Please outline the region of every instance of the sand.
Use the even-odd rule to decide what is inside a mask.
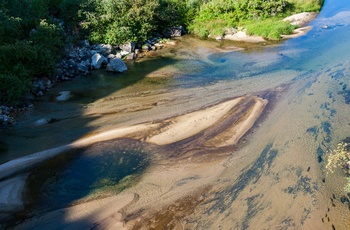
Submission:
[[[195,111],[189,111],[188,113],[158,121],[149,122],[118,128],[84,137],[68,145],[38,153],[9,162],[1,166],[0,173],[3,177],[29,171],[35,165],[69,149],[86,147],[97,142],[121,138],[128,138],[160,146],[160,160],[147,170],[140,181],[133,187],[125,190],[120,194],[106,198],[96,200],[48,213],[24,223],[17,229],[29,229],[39,224],[45,228],[84,229],[88,228],[103,229],[123,229],[127,224],[128,229],[139,224],[135,215],[140,210],[146,210],[144,215],[151,215],[155,210],[169,205],[184,196],[199,195],[199,191],[206,190],[205,186],[214,181],[224,168],[222,162],[231,153],[224,151],[219,155],[210,155],[205,146],[210,142],[211,147],[220,147],[231,146],[237,143],[246,132],[250,129],[261,114],[268,100],[257,97],[247,95],[235,98]],[[19,203],[25,180],[24,176],[13,179],[4,192],[0,194],[3,203],[8,206],[13,202]],[[164,151],[177,153],[182,158],[175,160],[167,157]],[[164,150],[168,146],[176,143],[180,149]],[[12,199],[7,192],[13,187],[17,188],[10,193],[17,199]],[[225,136],[224,141],[217,141],[214,136],[218,135],[220,140]],[[185,140],[186,150],[181,152],[183,142]],[[204,138],[191,138],[197,135]],[[12,172],[6,174],[7,169]]]

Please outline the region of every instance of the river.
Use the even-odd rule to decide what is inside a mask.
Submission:
[[[34,170],[28,180],[28,190],[25,196],[27,213],[32,213],[43,218],[17,228],[30,229],[30,225],[43,229],[58,223],[57,229],[80,223],[106,223],[95,217],[85,217],[75,221],[65,219],[74,207],[58,220],[48,217],[50,211],[67,207],[68,203],[81,204],[94,199],[83,199],[99,186],[108,189],[102,197],[109,196],[110,189],[117,189],[119,196],[115,201],[126,200],[129,194],[133,195],[128,208],[122,211],[125,225],[134,229],[151,228],[224,229],[350,229],[350,205],[343,199],[349,195],[343,189],[346,181],[341,173],[327,174],[324,168],[325,153],[339,142],[350,136],[350,95],[348,89],[350,77],[350,3],[339,0],[326,0],[320,15],[310,24],[313,28],[307,35],[267,46],[262,45],[240,51],[230,49],[237,44],[230,42],[205,41],[190,37],[180,39],[177,45],[158,51],[150,57],[128,64],[129,69],[126,73],[117,75],[98,70],[90,76],[58,84],[46,96],[39,99],[33,110],[21,115],[17,126],[3,131],[0,135],[0,164],[30,154],[68,144],[87,137],[110,130],[150,122],[154,124],[169,118],[212,106],[227,100],[245,95],[261,97],[269,101],[263,114],[237,144],[224,148],[208,147],[201,149],[200,135],[195,135],[190,142],[172,144],[160,147],[152,143],[128,136],[94,145],[70,157],[63,157]],[[67,194],[73,186],[84,187],[83,183],[90,185],[83,191],[68,198],[52,199],[59,194]],[[72,91],[72,98],[64,102],[58,102],[53,99],[64,90]],[[104,156],[113,153],[111,158],[93,158],[100,153]],[[122,174],[117,177],[109,174],[113,169]],[[46,125],[37,123],[41,119],[51,120]],[[99,168],[87,172],[83,167],[87,166]],[[97,199],[99,211],[105,204]],[[109,160],[120,163],[107,167]],[[83,181],[77,185],[74,180]],[[54,171],[47,174],[43,170]]]

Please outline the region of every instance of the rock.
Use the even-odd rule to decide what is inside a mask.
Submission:
[[[85,66],[84,62],[80,63],[79,63],[77,67],[78,71],[82,72],[83,73],[88,73],[89,71],[87,66]]]
[[[119,48],[123,51],[130,53],[134,52],[136,44],[133,42],[129,42],[127,43],[126,43],[120,46]]]
[[[41,90],[37,92],[36,95],[36,96],[41,97],[44,95],[43,90],[42,92]]]
[[[146,51],[150,51],[151,49],[152,48],[148,45],[146,44],[142,46],[142,50]]]
[[[128,60],[132,60],[136,58],[138,56],[134,53],[129,53],[131,54],[127,55],[126,59]]]
[[[98,53],[97,53],[93,55],[91,59],[91,65],[93,69],[100,69],[102,65],[102,64],[107,62],[107,59],[105,57]]]
[[[89,48],[90,46],[90,44],[88,40],[82,40],[81,42],[80,40],[80,44],[82,47]]]
[[[79,56],[82,60],[86,60],[90,59],[92,55],[89,51],[90,50],[88,50],[84,48],[85,49],[80,50],[79,52]]]
[[[34,125],[37,126],[41,126],[46,124],[50,122],[50,119],[48,118],[44,118],[40,119],[34,122]]]
[[[123,57],[121,53],[122,52],[120,52],[116,54],[115,57],[116,58],[120,58],[121,59]]]
[[[84,61],[83,61],[79,64],[81,64],[85,66],[89,69],[91,66],[91,60],[89,59]]]
[[[43,81],[41,79],[37,78],[32,82],[32,87],[31,91],[35,94],[39,92],[40,91],[45,90],[45,85]]]
[[[55,99],[58,101],[65,101],[69,99],[70,97],[71,99],[71,92],[69,91],[63,91],[59,92],[59,97],[58,95]]]
[[[108,59],[112,59],[116,57],[117,56],[113,54],[109,54],[107,57]]]
[[[127,55],[131,53],[123,50],[119,53],[122,57]]]
[[[164,30],[163,33],[164,37],[170,38],[171,37],[179,37],[186,33],[186,31],[185,31],[183,26],[180,26],[176,27],[171,27]]]
[[[160,43],[156,43],[155,45],[157,48],[161,49],[165,46],[164,45]]]
[[[73,59],[69,59],[68,62],[69,67],[71,68],[75,68],[76,67],[76,63]]]
[[[319,14],[315,12],[302,12],[304,13],[300,13],[293,15],[292,15],[283,19],[283,21],[287,21],[291,23],[292,25],[296,25],[300,27],[306,26],[311,21],[316,18],[316,16]]]
[[[113,52],[113,50],[114,50],[112,45],[108,44],[99,44],[94,47],[94,48],[96,51],[104,56],[107,56]]]
[[[123,72],[127,70],[127,66],[125,64],[122,59],[118,58],[112,58],[114,59],[110,59],[109,63],[106,68],[107,71],[114,72]]]

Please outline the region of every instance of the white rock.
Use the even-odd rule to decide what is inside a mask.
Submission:
[[[91,59],[91,65],[93,69],[100,69],[102,65],[102,64],[107,62],[107,59],[105,57],[98,53],[97,53],[93,55]]]
[[[114,59],[110,59],[110,61],[106,68],[107,71],[114,72],[123,72],[127,70],[127,66],[126,65],[123,61],[122,59],[118,58],[112,58]]]
[[[71,92],[69,91],[61,91],[60,93],[59,91],[59,96],[56,97],[56,100],[59,101],[65,101],[69,99],[70,97],[71,99]]]

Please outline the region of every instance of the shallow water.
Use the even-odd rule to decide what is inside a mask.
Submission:
[[[147,167],[149,163],[145,150],[142,146],[138,146],[134,144],[129,144],[129,146],[123,146],[117,141],[100,142],[87,149],[79,149],[64,153],[53,159],[46,162],[32,171],[27,181],[25,200],[27,210],[36,210],[37,213],[41,213],[62,208],[87,201],[86,196],[90,200],[117,194],[129,187],[136,182],[138,178]]]
[[[340,198],[348,195],[343,191],[344,181],[341,174],[326,174],[324,170],[324,154],[342,140],[349,136],[350,112],[349,98],[350,66],[350,3],[338,0],[326,1],[321,14],[310,24],[314,27],[306,36],[285,41],[270,47],[263,46],[250,50],[230,52],[222,52],[218,49],[233,46],[232,42],[201,41],[190,37],[181,39],[177,47],[158,52],[155,57],[128,64],[130,69],[125,75],[114,75],[99,71],[88,77],[75,80],[75,83],[63,83],[52,89],[49,96],[43,98],[35,106],[35,110],[23,118],[17,127],[1,133],[0,162],[5,162],[18,157],[71,142],[91,133],[127,125],[162,119],[207,106],[229,98],[252,93],[259,96],[259,92],[288,86],[287,92],[275,103],[253,132],[247,136],[224,164],[226,168],[203,203],[197,206],[191,215],[186,215],[182,223],[189,228],[206,229],[333,229],[348,229],[350,225],[349,203],[342,202]],[[73,98],[66,102],[56,102],[52,100],[59,92],[66,90],[72,91]],[[44,117],[51,119],[51,123],[41,126],[35,126],[34,122]],[[73,160],[70,167],[77,168]],[[84,198],[83,194],[76,199]],[[62,179],[62,185],[67,179]]]

